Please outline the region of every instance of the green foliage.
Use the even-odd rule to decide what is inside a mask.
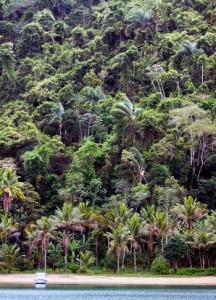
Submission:
[[[80,263],[80,269],[79,267],[80,272],[85,273],[87,272],[88,268],[89,267],[95,262],[95,258],[93,257],[91,252],[89,251],[84,252],[86,253],[80,252],[80,258],[76,260]]]
[[[13,49],[13,45],[11,42],[7,42],[0,45],[0,62],[3,68],[3,69],[11,80],[14,80],[15,72],[14,74],[14,69],[15,57]]]
[[[11,273],[12,269],[18,258],[18,256],[20,249],[17,244],[11,245],[3,244],[0,250],[0,259],[6,268],[9,274]]]
[[[216,268],[208,268],[204,270],[202,269],[194,268],[190,268],[186,269],[180,268],[181,269],[177,270],[176,275],[191,276],[189,275],[195,276],[193,275],[200,276],[214,276],[216,273]]]
[[[169,260],[171,260],[179,258],[183,255],[186,254],[187,248],[186,244],[185,243],[180,237],[176,236],[172,238],[165,244],[164,249],[164,257]]]
[[[167,260],[163,257],[159,257],[155,259],[152,263],[151,267],[151,271],[153,274],[160,275],[165,275],[169,274],[169,264]]]
[[[176,233],[185,238],[188,246],[187,254],[184,258],[184,266],[215,266],[214,221],[216,190],[215,174],[216,152],[216,119],[215,83],[216,55],[215,22],[216,18],[214,1],[200,0],[173,1],[169,0],[80,1],[68,0],[18,0],[0,2],[0,169],[10,168],[12,174],[17,174],[25,199],[20,199],[11,187],[12,196],[8,198],[8,191],[1,176],[0,183],[3,203],[13,199],[7,218],[2,216],[0,245],[19,243],[22,255],[27,248],[26,264],[23,257],[23,267],[30,268],[38,262],[41,266],[48,250],[47,263],[52,268],[67,266],[67,260],[74,262],[82,249],[94,253],[96,266],[101,264],[108,268],[109,263],[105,257],[106,253],[115,253],[110,264],[116,269],[133,266],[135,271],[141,267],[141,260],[147,261],[149,269],[157,253],[162,254],[164,243]],[[41,247],[41,239],[36,239],[34,223],[44,214],[49,218],[64,202],[71,203],[76,211],[83,210],[79,215],[79,224],[74,224],[62,239],[63,229],[58,223],[50,249]],[[58,237],[62,245],[67,245],[67,238],[72,235],[75,242],[61,252],[57,246]],[[181,257],[171,262],[176,270],[182,263]],[[100,234],[91,234],[91,229],[100,230]],[[104,241],[107,231],[109,248]],[[55,254],[60,259],[58,264],[54,258]],[[137,254],[141,248],[145,256]],[[207,224],[205,233],[202,226]],[[209,208],[212,212],[208,218]],[[74,272],[77,267],[72,265]]]

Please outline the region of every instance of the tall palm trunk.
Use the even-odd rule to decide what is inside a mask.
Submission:
[[[188,246],[187,255],[190,267],[191,268],[192,268],[192,264],[191,255],[191,249],[189,245]]]
[[[95,259],[96,265],[97,267],[99,263],[98,252],[98,240],[96,237],[95,244]]]
[[[117,272],[119,275],[120,269],[120,253],[117,249]]]
[[[65,253],[64,258],[64,269],[66,272],[67,268],[68,254],[68,247],[70,235],[70,232],[67,230],[65,230],[64,233],[64,255]]]
[[[148,236],[147,246],[148,260],[148,268],[150,268],[151,263],[153,255],[153,240],[152,233],[151,230]]]
[[[3,205],[4,211],[7,213],[9,211],[11,204],[11,198],[9,193],[8,192],[4,192]]]
[[[125,267],[124,265],[125,261],[125,255],[126,253],[124,248],[122,255],[122,269],[126,268]]]
[[[42,266],[42,252],[39,248],[38,259],[38,269],[40,270]]]
[[[133,252],[134,266],[134,271],[137,272],[137,268],[136,255],[136,249],[137,248],[133,247]]]
[[[47,262],[47,250],[45,247],[44,254],[44,271],[46,274]]]

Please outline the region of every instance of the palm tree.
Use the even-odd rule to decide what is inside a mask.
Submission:
[[[10,237],[17,229],[19,225],[18,223],[13,224],[13,223],[12,219],[8,217],[8,214],[6,214],[2,216],[0,226],[0,236],[2,243],[6,243],[8,237]]]
[[[199,250],[200,266],[200,267],[204,269],[206,267],[206,263],[208,264],[208,268],[210,265],[207,250],[215,245],[216,245],[216,236],[215,234],[211,232],[207,232],[206,230],[200,230],[198,229],[194,234],[194,242],[190,245],[192,245],[192,247],[196,248]]]
[[[80,262],[80,271],[84,272],[85,274],[87,271],[88,267],[94,263],[95,259],[92,255],[92,253],[91,252],[87,250],[86,252],[80,252],[80,258],[75,259]]]
[[[191,258],[192,248],[194,241],[194,230],[190,231],[192,230],[185,229],[181,234],[182,239],[184,240],[187,245],[188,249],[187,250],[187,255],[190,267],[192,267],[192,260]]]
[[[116,227],[120,226],[118,225],[122,225],[124,226],[129,218],[131,217],[133,213],[133,209],[128,209],[127,205],[125,203],[121,203],[120,205],[116,207],[112,210],[107,213],[106,216],[106,217],[109,221],[111,225],[110,226],[111,228]]]
[[[63,265],[62,258],[63,251],[62,246],[62,244],[53,244],[53,242],[50,242],[48,245],[47,253],[48,255],[49,262],[52,263],[52,268],[54,272],[56,268],[58,265],[59,267],[62,265]]]
[[[141,219],[139,214],[137,213],[136,213],[127,221],[126,226],[127,230],[128,228],[129,234],[128,241],[130,242],[133,252],[134,268],[135,272],[137,271],[136,252],[137,250],[141,249],[141,241],[142,243],[141,236],[141,230],[140,232],[141,224]]]
[[[207,216],[207,222],[206,220],[208,228],[213,232],[216,233],[216,211],[213,211],[212,209],[211,214],[212,215]]]
[[[32,257],[34,244],[33,246],[34,234],[34,233],[36,226],[36,224],[32,223],[30,223],[26,225],[23,232],[25,233],[27,239],[24,243],[27,247],[27,256],[30,260]]]
[[[148,264],[149,269],[150,267],[153,256],[153,237],[155,233],[155,222],[156,210],[155,205],[147,205],[146,208],[142,208],[141,211],[141,217],[143,218],[143,222],[142,227],[143,235],[146,237],[147,241],[146,240],[147,246]]]
[[[103,218],[100,214],[100,211],[92,206],[88,206],[88,201],[87,203],[81,202],[80,201],[79,208],[79,209],[82,215],[82,222],[83,226],[89,229],[93,229],[93,230],[98,228],[98,222],[103,220]]]
[[[115,252],[117,259],[117,273],[119,273],[120,269],[120,261],[121,257],[124,252],[128,252],[129,250],[127,246],[129,234],[130,234],[129,230],[121,225],[120,225],[115,228],[111,228],[111,232],[108,232],[104,235],[107,237],[108,241],[108,249],[107,254],[108,256]]]
[[[178,51],[178,55],[183,56],[188,56],[196,54],[202,53],[202,50],[197,48],[197,44],[196,42],[192,42],[188,40],[187,40],[183,42],[183,48]]]
[[[54,103],[52,108],[51,109],[51,114],[50,114],[47,116],[51,118],[50,122],[49,120],[49,124],[58,123],[58,127],[59,133],[60,138],[62,138],[63,121],[63,117],[65,113],[64,107],[63,106],[61,102],[57,103]]]
[[[186,57],[195,55],[199,54],[198,55],[203,53],[203,50],[198,48],[197,49],[197,44],[196,42],[192,42],[188,40],[187,40],[183,42],[183,47],[178,51],[174,57],[174,63],[177,63],[177,65],[180,65],[183,58]],[[204,76],[204,68],[203,61],[201,58],[201,72],[202,72],[201,77],[201,81],[203,84]]]
[[[123,149],[122,154],[121,161],[125,163],[131,167],[133,171],[133,172],[139,179],[139,183],[143,183],[143,182],[147,183],[146,175],[144,165],[144,159],[143,159],[141,154],[137,148],[133,147],[132,147],[128,150],[130,151],[124,150]]]
[[[15,264],[16,260],[17,260],[20,249],[17,244],[11,245],[3,244],[1,249],[0,250],[0,258],[2,262],[1,265],[4,265],[7,269],[9,274],[10,274],[14,264]]]
[[[129,129],[131,133],[133,142],[134,145],[136,141],[136,118],[137,114],[141,111],[141,108],[135,107],[133,106],[132,102],[128,99],[126,95],[123,95],[123,101],[114,104],[114,105],[111,111],[112,114],[116,122],[120,124],[122,129],[122,125],[124,124],[126,132],[128,128]]]
[[[77,241],[73,235],[73,240],[72,238],[68,246],[69,251],[71,259],[71,262],[75,263],[74,262],[76,256],[76,253],[79,251],[80,247],[80,241]]]
[[[64,264],[65,271],[67,270],[68,252],[68,247],[70,240],[71,232],[74,231],[79,231],[83,234],[84,228],[82,225],[82,215],[81,211],[77,208],[73,208],[71,203],[67,202],[66,201],[63,205],[62,209],[58,208],[56,209],[55,213],[55,217],[56,225],[57,229],[63,230],[63,238],[64,254],[64,258],[65,266]]]
[[[153,11],[152,10],[144,11],[144,10],[140,8],[136,8],[129,11],[126,17],[126,18],[129,22],[133,22],[132,25],[133,25],[132,28],[135,34],[140,30],[144,29],[146,27],[153,15]],[[126,32],[127,34],[131,26],[130,24],[126,30]]]
[[[3,195],[3,206],[4,210],[6,213],[10,210],[11,204],[11,202],[14,197],[19,197],[17,198],[23,199],[25,198],[24,195],[21,190],[23,183],[22,183],[18,181],[19,177],[15,174],[13,173],[11,169],[7,168],[5,169],[0,169],[0,195]]]
[[[56,220],[55,222],[54,218],[50,217],[49,218],[45,216],[38,220],[37,219],[37,224],[36,229],[33,233],[33,244],[37,246],[44,254],[44,272],[46,272],[47,262],[47,250],[49,242],[53,240],[56,240],[57,233],[56,228]]]
[[[98,259],[99,261],[98,254],[98,235],[100,231],[99,228],[99,223],[103,221],[104,219],[105,218],[101,215],[99,210],[94,208],[93,206],[88,206],[88,201],[87,203],[81,202],[79,205],[79,209],[82,214],[82,223],[85,228],[87,228],[87,237],[89,237],[90,230],[92,230],[93,235],[92,233],[91,237],[94,241],[95,245],[95,251],[96,265],[98,265]]]
[[[194,221],[197,221],[201,219],[206,215],[208,214],[208,212],[207,205],[199,202],[190,195],[191,196],[185,197],[183,199],[183,204],[179,204],[179,202],[172,210],[171,208],[171,213],[176,216],[180,219],[185,223],[187,224],[189,230],[192,230]]]
[[[155,234],[157,238],[159,243],[159,247],[162,255],[163,255],[164,242],[164,238],[165,238],[172,233],[171,228],[171,224],[169,220],[169,217],[167,212],[156,211],[155,218]]]

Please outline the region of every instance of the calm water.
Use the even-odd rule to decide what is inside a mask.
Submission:
[[[138,288],[106,287],[88,287],[84,288],[79,287],[67,288],[47,288],[46,289],[24,288],[0,288],[0,299],[5,300],[88,300],[86,299],[95,300],[138,300],[145,299],[152,300],[150,299],[159,300],[216,300],[216,288],[170,288],[157,288],[148,287],[144,288],[136,287]]]

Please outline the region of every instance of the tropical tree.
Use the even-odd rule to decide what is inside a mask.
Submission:
[[[64,107],[63,107],[62,103],[58,102],[60,103],[54,103],[52,107],[51,108],[51,115],[50,113],[47,117],[51,118],[51,121],[50,119],[49,124],[53,124],[58,123],[58,129],[60,138],[62,139],[63,120],[63,117],[65,113]]]
[[[127,96],[123,94],[122,97],[122,101],[115,103],[111,111],[112,114],[116,123],[121,124],[121,128],[122,128],[122,124],[124,124],[124,130],[129,130],[132,136],[132,140],[134,145],[136,141],[136,118],[137,114],[142,110],[138,107],[134,107],[134,106]]]
[[[11,245],[3,244],[1,249],[0,250],[0,255],[1,265],[5,266],[8,271],[9,275],[10,274],[12,269],[18,258],[18,256],[20,249],[17,244]]]
[[[198,180],[204,167],[208,163],[213,160],[216,156],[216,148],[215,144],[216,130],[215,122],[211,120],[206,111],[200,108],[196,105],[187,105],[187,106],[170,111],[170,125],[174,125],[178,131],[180,138],[184,138],[186,145],[188,145],[188,149],[190,152],[190,162],[192,169],[194,175],[196,175],[196,179]]]
[[[76,256],[77,252],[79,252],[80,247],[80,243],[79,241],[75,239],[75,237],[71,239],[69,244],[68,247],[68,248],[70,255],[71,262],[74,263]]]
[[[86,273],[89,266],[93,264],[95,260],[95,258],[93,257],[91,252],[87,250],[86,252],[80,252],[80,258],[75,259],[80,262],[80,271]]]
[[[110,256],[113,252],[116,254],[117,262],[117,273],[121,272],[120,271],[120,260],[124,253],[129,251],[127,244],[128,242],[128,238],[130,233],[129,230],[121,225],[118,226],[114,228],[111,228],[111,232],[108,232],[104,235],[107,237],[108,241],[108,248],[107,255]]]
[[[56,244],[56,245],[52,242],[51,241],[48,245],[47,252],[48,260],[51,265],[52,263],[52,268],[54,272],[56,268],[61,266],[62,264],[63,266],[63,259],[62,255],[63,253],[62,244]]]
[[[137,270],[137,263],[136,254],[137,250],[140,250],[142,245],[142,234],[140,228],[141,230],[141,218],[139,214],[135,213],[126,223],[126,228],[128,229],[129,233],[128,240],[130,243],[131,247],[133,251],[134,269],[136,273]]]
[[[173,265],[174,272],[176,272],[178,267],[178,262],[182,255],[183,256],[187,251],[187,246],[185,242],[178,236],[174,236],[165,244],[164,249],[164,257],[169,260],[170,260]]]
[[[169,220],[169,216],[167,212],[163,212],[157,211],[155,215],[155,234],[158,240],[159,244],[159,248],[161,252],[162,256],[163,255],[164,243],[164,239],[171,235],[172,234],[171,225],[172,225],[170,221]]]
[[[8,168],[4,169],[0,169],[0,195],[3,195],[3,206],[4,210],[6,213],[10,210],[12,198],[17,197],[21,199],[24,199],[25,197],[21,190],[23,184],[17,180],[20,178],[14,173],[13,173],[11,169]]]
[[[131,24],[126,29],[126,33],[128,34],[132,31],[136,34],[141,30],[142,30],[147,26],[153,15],[153,10],[144,11],[143,9],[139,8],[134,8],[130,10],[126,16],[126,20],[130,22]]]
[[[89,206],[88,203],[82,202],[80,202],[79,207],[79,209],[82,215],[82,223],[84,227],[88,228],[88,230],[93,229],[93,230],[98,228],[98,222],[103,220],[102,214],[101,216],[100,213],[99,209],[94,208],[93,206]]]
[[[186,229],[182,231],[181,234],[182,239],[184,240],[187,245],[187,253],[188,261],[191,268],[192,266],[192,257],[191,259],[192,253],[192,248],[194,247],[192,247],[194,243],[194,230],[192,230]]]
[[[82,214],[79,208],[73,208],[71,203],[67,202],[66,201],[63,205],[62,209],[58,208],[56,209],[55,214],[56,228],[60,230],[63,230],[63,237],[64,255],[65,271],[67,270],[68,254],[68,248],[70,240],[71,234],[71,232],[76,231],[78,231],[82,233],[85,229],[82,225]]]
[[[206,266],[210,267],[210,264],[208,256],[208,249],[209,249],[215,245],[216,245],[216,236],[215,234],[211,232],[206,232],[208,231],[204,230],[197,229],[194,234],[194,240],[191,244],[193,248],[195,248],[199,250],[200,266],[200,267],[204,269]]]
[[[12,218],[9,218],[7,213],[1,217],[0,230],[0,238],[2,242],[2,243],[6,243],[7,239],[13,235],[13,232],[17,231],[17,229],[19,225],[18,223],[13,223],[13,222]]]
[[[15,55],[13,49],[13,44],[10,42],[6,42],[8,43],[2,43],[0,46],[0,64],[2,65],[3,69],[11,80],[14,80],[15,78],[15,73],[14,69],[15,61]]]
[[[53,217],[47,217],[43,216],[41,219],[37,220],[37,225],[35,230],[33,233],[33,245],[34,245],[41,250],[41,251],[44,255],[44,272],[46,272],[47,262],[47,250],[49,242],[57,239],[56,222]]]
[[[139,181],[139,183],[147,183],[144,160],[141,154],[137,148],[133,147],[128,150],[123,150],[122,152],[121,161],[127,165],[131,168],[133,173],[138,177]]]
[[[122,226],[126,224],[127,220],[131,217],[133,213],[133,209],[129,209],[126,204],[122,202],[118,207],[116,207],[110,211],[107,212],[106,217],[109,221],[109,225],[112,227],[116,227],[120,225],[122,225]]]
[[[146,208],[142,208],[141,211],[141,217],[143,218],[142,227],[143,225],[142,231],[143,229],[143,235],[145,236],[145,240],[147,245],[148,265],[149,269],[151,264],[153,256],[153,239],[155,232],[155,222],[156,210],[155,205],[147,205]]]
[[[182,48],[178,51],[174,57],[174,63],[178,65],[180,65],[184,57],[187,57],[203,53],[203,50],[198,48],[196,42],[192,42],[188,40],[185,40],[182,45]],[[203,64],[202,66],[202,73],[203,73]],[[202,78],[203,78],[203,74],[202,74]]]
[[[181,204],[177,203],[175,207],[171,209],[171,213],[175,216],[176,216],[186,224],[189,230],[193,230],[193,223],[201,219],[208,214],[208,212],[207,205],[203,203],[197,202],[197,199],[194,199],[191,195],[183,198],[183,204]]]
[[[212,232],[216,233],[216,211],[212,210],[211,213],[211,215],[207,216],[207,222],[206,222],[208,227]]]

